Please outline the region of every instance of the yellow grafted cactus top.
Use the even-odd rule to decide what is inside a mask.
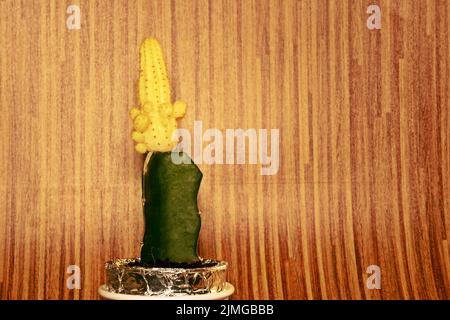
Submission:
[[[153,152],[157,151],[164,152],[172,150],[177,143],[173,138],[173,134],[177,127],[176,119],[184,116],[186,109],[186,104],[180,100],[172,104],[171,99],[170,87],[167,72],[160,45],[156,39],[148,38],[141,44],[140,51],[140,75],[138,85],[138,91],[140,107],[130,109],[130,115],[133,122],[134,129],[132,133],[132,138],[136,143],[135,149],[140,153]]]

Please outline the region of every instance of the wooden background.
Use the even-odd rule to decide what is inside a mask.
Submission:
[[[450,1],[325,0],[279,1],[250,0],[236,1],[18,1],[0,0],[0,182],[0,296],[4,299],[98,299],[97,287],[105,281],[103,263],[113,258],[138,256],[144,223],[140,206],[140,174],[143,158],[134,151],[127,111],[137,104],[138,46],[146,36],[158,37],[165,52],[175,98],[187,100],[189,109],[181,127],[192,129],[194,120],[203,120],[203,128],[280,128],[280,170],[276,176],[260,176],[260,165],[201,165],[204,176],[199,200],[203,215],[200,255],[230,261],[229,281],[236,285],[235,299],[450,299],[450,158],[449,41]],[[367,30],[367,6],[374,2],[382,7],[382,30]],[[66,290],[66,268],[73,263],[81,267],[82,290]],[[66,29],[66,6],[75,3],[81,6],[81,30]],[[382,268],[382,290],[366,289],[367,267],[374,264]]]

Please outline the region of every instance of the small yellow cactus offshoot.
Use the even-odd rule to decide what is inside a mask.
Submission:
[[[178,142],[173,140],[173,134],[177,127],[176,119],[184,116],[186,111],[186,104],[181,101],[176,101],[173,105],[171,102],[170,86],[164,61],[161,48],[157,40],[152,38],[147,38],[142,44],[140,48],[140,74],[138,87],[140,107],[130,109],[130,116],[133,121],[134,130],[132,133],[132,138],[136,143],[135,149],[140,153],[153,152],[166,152],[172,150]]]

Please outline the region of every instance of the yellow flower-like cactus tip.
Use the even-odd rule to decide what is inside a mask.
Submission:
[[[157,40],[152,38],[147,38],[142,44],[140,50],[140,67],[139,92],[139,97],[141,105],[143,105],[148,102],[157,105],[164,103],[170,103],[171,92],[165,63],[163,57],[162,50]]]
[[[169,82],[161,48],[157,40],[148,37],[142,44],[140,48],[140,76],[138,84],[138,91],[140,107],[130,109],[130,116],[133,121],[134,130],[131,137],[137,143],[135,147],[137,152],[142,153],[157,151],[164,152],[172,150],[176,143],[172,138],[173,134],[176,129],[176,119],[183,117],[186,111],[186,102],[178,101],[171,105],[170,97],[171,95]]]

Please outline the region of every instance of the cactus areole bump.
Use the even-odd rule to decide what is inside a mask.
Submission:
[[[201,261],[197,252],[197,245],[201,222],[199,210],[197,204],[197,197],[202,177],[202,173],[186,154],[182,153],[176,155],[182,159],[181,164],[175,164],[172,160],[172,150],[178,142],[174,140],[174,133],[177,127],[176,119],[184,116],[186,109],[186,104],[181,101],[171,102],[170,86],[161,48],[157,40],[148,37],[142,44],[140,48],[140,75],[138,85],[139,106],[131,109],[130,114],[133,124],[132,138],[136,143],[135,148],[137,152],[147,155],[144,165],[142,179],[142,188],[143,208],[145,220],[145,230],[141,255],[141,264],[145,266],[167,267],[180,266],[189,266]]]

